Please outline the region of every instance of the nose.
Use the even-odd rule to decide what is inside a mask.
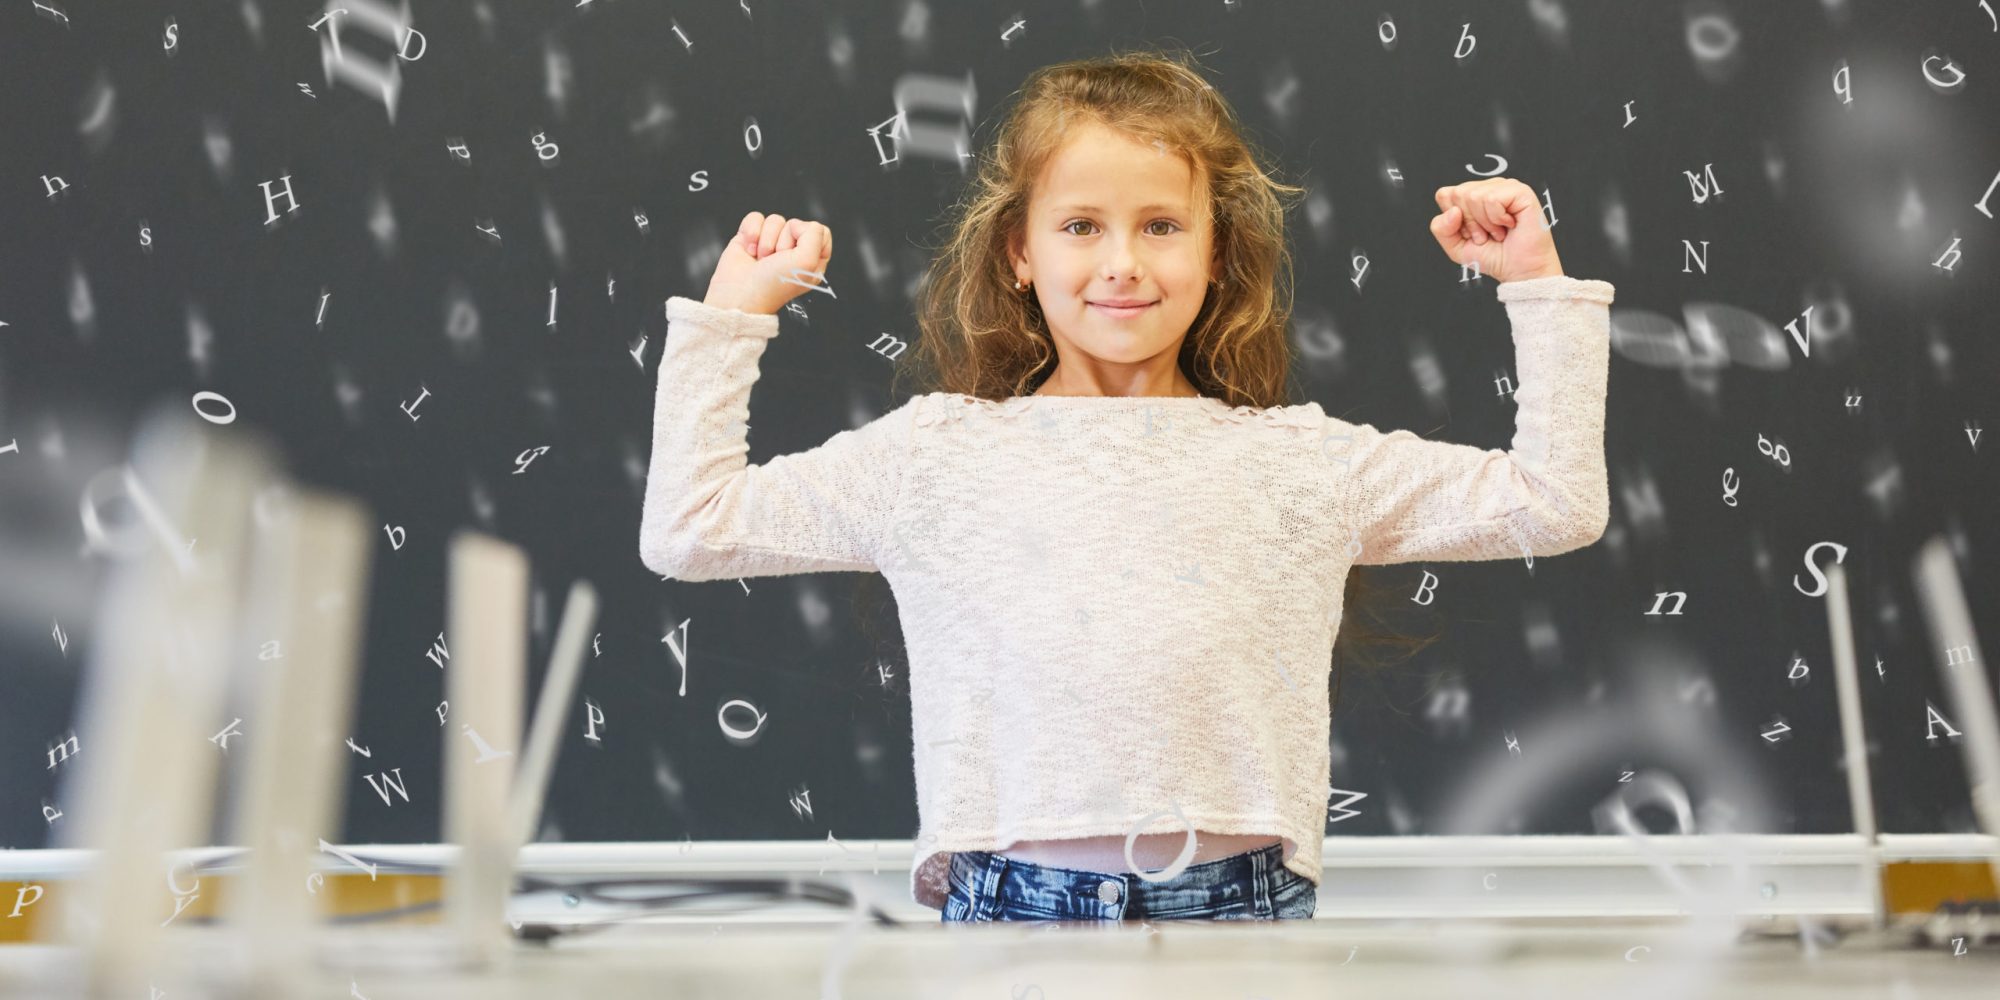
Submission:
[[[1107,248],[1103,276],[1111,282],[1123,277],[1127,277],[1135,279],[1139,277],[1139,254],[1136,248],[1136,237],[1125,236],[1106,241]]]

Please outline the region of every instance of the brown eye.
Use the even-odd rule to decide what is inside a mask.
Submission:
[[[1171,235],[1171,231],[1179,231],[1180,227],[1170,220],[1158,219],[1149,224],[1149,233],[1151,226],[1158,225],[1163,223],[1171,228],[1170,232],[1153,234],[1161,236]],[[1085,235],[1072,232],[1072,227],[1079,225],[1093,225],[1086,220],[1074,220],[1063,227],[1063,231],[1075,235]]]

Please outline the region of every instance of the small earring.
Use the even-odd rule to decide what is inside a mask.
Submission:
[[[1014,284],[1014,289],[1017,291],[1025,291],[1028,286],[1024,286],[1022,282],[1017,278]]]

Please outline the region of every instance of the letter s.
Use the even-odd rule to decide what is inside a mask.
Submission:
[[[1804,558],[1806,569],[1816,582],[1814,588],[1809,590],[1802,586],[1796,573],[1793,580],[1795,588],[1807,596],[1819,597],[1827,592],[1827,580],[1813,560],[1814,552],[1823,547],[1832,547],[1836,553],[1835,563],[1844,562],[1844,556],[1848,550],[1846,546],[1830,541],[1821,541],[1807,548]]]

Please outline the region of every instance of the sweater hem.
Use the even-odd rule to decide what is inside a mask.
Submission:
[[[1538,278],[1502,282],[1496,286],[1496,298],[1503,303],[1531,299],[1564,300],[1579,300],[1608,305],[1612,303],[1616,288],[1609,282],[1596,279],[1581,279],[1566,275],[1552,275]]]

